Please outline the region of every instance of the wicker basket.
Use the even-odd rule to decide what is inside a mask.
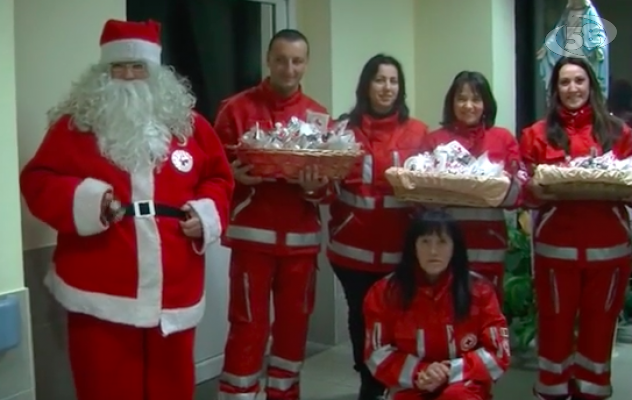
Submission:
[[[567,200],[603,200],[620,201],[632,198],[632,173],[625,171],[561,167],[549,165],[538,165],[534,172],[534,183],[543,186],[546,193],[555,195],[558,199]]]
[[[250,175],[268,178],[298,179],[300,171],[308,167],[317,167],[319,176],[328,178],[332,180],[338,180],[346,178],[363,154],[361,150],[299,150],[267,149],[250,149],[239,146],[236,150],[236,155],[243,164],[252,165]]]
[[[420,203],[472,207],[497,207],[504,201],[512,181],[507,177],[493,178],[462,176],[437,172],[433,173],[412,171],[401,168],[391,167],[386,172],[386,177],[393,188],[395,195],[399,200]]]

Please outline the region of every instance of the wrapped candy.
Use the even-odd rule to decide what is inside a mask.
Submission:
[[[503,163],[495,163],[491,161],[486,153],[477,158],[473,156],[461,145],[455,141],[439,146],[431,153],[428,152],[413,156],[406,160],[403,167],[407,170],[425,172],[438,172],[466,176],[493,177],[500,177],[504,175],[504,167]]]
[[[544,164],[536,166],[533,178],[535,183],[544,187],[547,193],[555,195],[560,200],[598,200],[619,201],[632,198],[632,156],[625,159],[618,159],[614,153],[610,151],[598,157],[596,149],[592,149],[590,156],[572,158],[568,157],[565,162],[555,165],[548,165]]]
[[[330,117],[326,114],[307,111],[306,122],[296,117],[292,117],[287,124],[276,123],[271,129],[265,129],[257,124],[241,136],[241,144],[248,148],[259,149],[310,150],[332,150],[345,151],[350,150],[357,151],[361,147],[355,140],[355,136],[352,131],[347,130],[347,121],[343,120],[334,124],[330,127]]]
[[[632,170],[632,157],[620,160],[615,155],[612,151],[610,151],[600,156],[596,156],[596,151],[593,149],[591,156],[580,157],[568,160],[565,166],[572,168],[580,168],[604,170]]]

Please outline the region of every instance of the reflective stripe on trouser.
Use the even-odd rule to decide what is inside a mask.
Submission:
[[[272,327],[272,347],[267,372],[266,390],[269,398],[295,400],[299,398],[299,374],[304,356],[309,317],[313,309],[316,272],[316,256],[276,257],[259,253],[239,251],[233,251],[231,255],[229,319],[230,329],[225,351],[224,371],[220,377],[220,389],[219,398],[226,400],[252,400],[260,390],[259,382],[262,375],[264,356],[270,332],[270,292],[274,294],[274,323]]]
[[[289,247],[319,246],[321,242],[321,236],[320,232],[308,233],[289,233],[281,234],[271,230],[233,225],[229,225],[226,231],[226,236],[231,239],[272,245],[279,244],[283,244]]]
[[[625,291],[630,274],[631,250],[629,243],[603,248],[592,248],[584,249],[555,246],[536,241],[533,246],[534,254],[534,283],[539,306],[538,321],[540,335],[538,343],[539,359],[539,377],[534,390],[543,399],[569,395],[586,396],[593,398],[608,398],[612,392],[610,384],[610,361],[613,337],[618,315],[623,305]],[[575,328],[578,313],[579,317],[578,337],[575,341]]]

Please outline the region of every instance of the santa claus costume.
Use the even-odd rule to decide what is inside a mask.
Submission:
[[[155,22],[141,23],[110,20],[105,25],[101,39],[101,59],[74,85],[69,97],[49,112],[50,124],[42,144],[21,173],[21,189],[27,205],[33,215],[57,231],[57,246],[46,282],[53,295],[68,311],[68,349],[78,400],[192,400],[195,385],[193,352],[194,329],[204,314],[204,252],[223,232],[234,185],[229,166],[218,138],[208,122],[193,111],[195,100],[184,81],[161,64],[160,27]],[[124,78],[116,76],[115,70],[127,71]]]

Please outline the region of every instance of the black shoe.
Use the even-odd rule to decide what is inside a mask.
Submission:
[[[358,398],[358,400],[379,400],[383,399],[384,394],[385,390],[383,386],[377,382],[371,381],[373,382],[364,382],[361,384],[360,391]]]

